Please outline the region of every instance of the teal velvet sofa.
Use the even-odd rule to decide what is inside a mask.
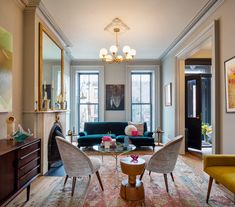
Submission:
[[[78,147],[86,147],[95,145],[101,143],[102,137],[108,134],[110,136],[118,142],[124,143],[125,132],[125,128],[128,124],[128,122],[86,122],[84,125],[84,131],[79,133],[78,142]],[[142,136],[129,136],[131,143],[138,147],[143,146],[150,146],[154,148],[155,147],[154,138],[152,138],[153,133],[149,131],[147,131],[147,125],[148,124],[144,123],[144,135]]]

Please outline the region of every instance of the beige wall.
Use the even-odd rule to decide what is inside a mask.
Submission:
[[[34,110],[34,103],[38,98],[38,30],[38,21],[45,21],[44,19],[42,20],[42,16],[37,10],[33,9],[29,9],[24,11],[20,4],[19,4],[17,0],[0,0],[0,26],[12,33],[13,37],[13,67],[12,71],[13,79],[13,109],[12,114],[16,117],[17,123],[23,124],[23,127],[27,128],[27,124],[23,122],[23,111],[30,111]],[[6,113],[0,113],[0,138],[6,137],[6,128],[5,119],[10,114]],[[69,77],[70,71],[70,59],[65,54],[65,72]],[[69,82],[68,85],[69,88]]]
[[[22,123],[22,101],[23,103],[22,94],[22,88],[23,66],[23,9],[19,6],[17,2],[13,0],[0,0],[0,26],[4,28],[8,31],[13,35],[13,66],[12,71],[13,79],[12,83],[13,87],[13,109],[12,114],[16,117],[17,123]],[[10,114],[4,113],[0,113],[0,138],[6,137],[6,128],[5,119]]]
[[[235,113],[226,113],[225,106],[224,66],[224,61],[234,56],[235,54],[235,26],[234,22],[235,16],[234,10],[235,6],[235,0],[225,0],[223,4],[198,28],[182,43],[167,56],[162,62],[162,71],[163,81],[162,85],[164,85],[169,81],[173,82],[173,86],[174,86],[175,80],[174,74],[176,69],[176,62],[175,56],[181,49],[187,45],[198,35],[216,19],[219,20],[219,24],[220,42],[219,40],[220,48],[220,91],[219,91],[221,95],[220,100],[220,112],[221,118],[220,122],[221,134],[221,144],[220,148],[222,153],[235,153],[235,140],[233,135],[234,133]],[[173,98],[173,106],[169,109],[163,106],[163,130],[172,138],[174,135],[175,126],[168,120],[172,120],[172,115],[169,110],[175,114],[175,103]],[[173,97],[175,92],[175,86],[173,89]]]

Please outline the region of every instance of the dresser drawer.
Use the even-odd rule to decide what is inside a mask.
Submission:
[[[38,142],[34,142],[22,147],[18,150],[18,157],[19,159],[26,156],[27,155],[32,152],[36,150],[36,149],[40,149],[41,148],[40,144],[41,146],[40,140],[36,141]]]
[[[41,158],[39,157],[41,156],[40,149],[35,149],[35,150],[24,156],[18,159],[18,168],[20,168],[27,164],[33,160],[37,158]]]
[[[32,171],[30,171],[18,179],[17,186],[19,188],[26,184],[26,183],[36,176],[40,173],[40,165],[38,165],[34,168],[30,170]]]
[[[26,164],[19,168],[18,169],[18,178],[22,177],[23,176],[33,169],[34,168],[39,165],[40,165],[40,157],[38,157],[34,159]]]

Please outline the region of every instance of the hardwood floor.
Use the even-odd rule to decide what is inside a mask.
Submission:
[[[36,181],[32,183],[31,190],[30,200],[26,203],[26,190],[24,191],[10,203],[7,207],[29,207],[36,206],[38,207],[42,205],[42,201],[46,199],[48,196],[53,190],[58,182],[62,182],[64,181],[64,177],[52,176],[41,176],[35,180]],[[194,173],[197,174],[198,172],[198,174],[202,173],[203,166],[202,159],[192,154],[188,153],[185,153],[187,154],[183,156],[181,155],[179,156],[181,160],[182,160],[188,165],[192,168],[195,169]],[[135,151],[136,154],[138,154],[142,155],[146,153],[145,151]],[[149,151],[148,151],[147,154],[154,153]]]
[[[62,177],[41,176],[40,176],[31,184],[31,192],[30,199],[27,203],[26,200],[26,190],[25,190],[20,194],[12,201],[6,206],[9,207],[32,207],[32,206],[36,207],[40,206],[41,201],[45,199],[50,193],[53,189],[57,183],[56,181],[63,179]]]
[[[58,181],[64,179],[63,177],[53,176],[41,176],[38,178],[32,183],[31,190],[30,200],[26,203],[26,190],[25,190],[12,201],[7,207],[26,207],[39,206],[41,205],[41,201],[45,199],[51,192],[54,188]],[[180,155],[180,159],[181,159],[191,167],[195,168],[196,171],[201,172],[202,170],[202,161],[200,158],[189,153],[188,153],[184,156]],[[141,154],[139,155],[147,154],[151,154],[154,152],[150,151],[139,151],[139,150],[134,152],[137,154]],[[94,154],[92,153],[87,153],[90,154]]]

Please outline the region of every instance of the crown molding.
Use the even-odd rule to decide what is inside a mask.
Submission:
[[[185,28],[180,34],[170,45],[163,53],[159,58],[160,60],[164,60],[167,56],[169,54],[181,43],[206,20],[211,14],[215,12],[215,10],[221,6],[223,4],[224,0],[209,0],[207,3],[198,13],[192,20]]]
[[[58,25],[47,9],[41,0],[40,1],[38,7],[40,11],[48,22],[65,44],[66,47],[71,47],[72,45],[71,43],[63,32]]]
[[[111,64],[102,62],[100,59],[72,59],[71,64],[72,65],[113,65]],[[130,62],[126,62],[118,63],[119,64],[127,64],[131,66],[132,64],[132,66],[139,65],[160,65],[160,60],[154,59],[156,60],[152,59],[134,59],[134,60]]]
[[[28,1],[29,0],[15,0],[16,3],[21,9],[25,9],[26,5],[27,7]]]

